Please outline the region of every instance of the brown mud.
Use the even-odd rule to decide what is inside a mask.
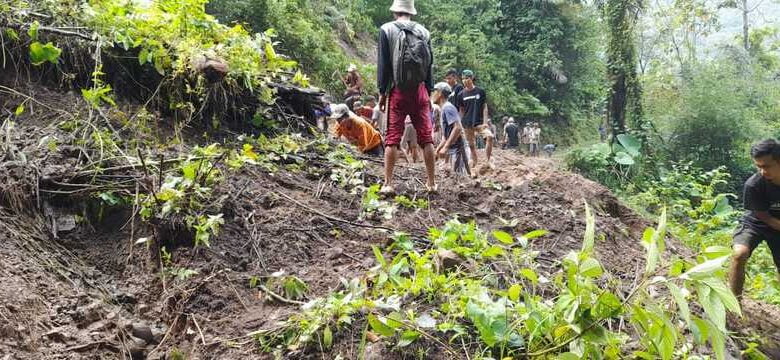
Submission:
[[[279,271],[300,278],[308,285],[307,300],[325,295],[339,288],[342,280],[360,276],[375,264],[371,245],[385,246],[391,233],[378,227],[424,236],[430,227],[439,227],[451,219],[472,220],[485,229],[499,228],[519,234],[543,228],[550,234],[532,241],[532,248],[539,251],[540,271],[554,273],[564,255],[580,248],[585,225],[584,209],[586,202],[596,210],[598,234],[597,255],[608,272],[631,285],[644,266],[644,251],[639,241],[645,228],[654,225],[633,212],[601,185],[560,169],[553,159],[524,157],[516,152],[497,150],[494,157],[495,167],[477,180],[440,176],[440,192],[429,196],[424,190],[422,164],[403,164],[397,170],[398,192],[410,198],[423,197],[431,203],[427,210],[400,209],[392,220],[361,219],[361,199],[332,181],[327,163],[313,154],[304,154],[306,166],[270,172],[248,167],[230,176],[215,189],[227,222],[209,247],[194,248],[170,242],[171,267],[197,272],[183,282],[150,270],[149,251],[136,241],[152,234],[128,208],[105,209],[90,221],[79,221],[74,229],[53,235],[47,218],[33,206],[4,206],[0,211],[0,328],[0,359],[165,359],[175,351],[193,359],[264,359],[250,333],[273,327],[298,310],[299,305],[278,301],[250,284],[255,278],[261,283]],[[78,102],[74,94],[46,93],[48,108],[38,105],[38,115],[17,124],[6,144],[14,144],[16,152],[40,159],[42,173],[72,172],[79,149],[59,149],[53,153],[40,150],[45,136],[64,136],[56,126],[58,109],[68,109]],[[780,344],[780,310],[754,301],[745,301],[745,318],[736,321],[740,336],[760,335]],[[299,358],[354,358],[361,335],[358,329],[337,336],[337,347],[328,354],[293,354]],[[24,186],[34,194],[35,186],[26,174],[3,173],[3,197]],[[378,183],[382,174],[381,161],[366,158],[365,184]],[[670,238],[667,256],[691,257],[691,252]],[[83,204],[66,204],[76,214],[88,207],[86,199]],[[16,105],[2,101],[3,108],[13,110]],[[503,220],[517,220],[516,226],[507,226]],[[15,169],[6,157],[5,170]],[[19,204],[6,198],[6,204]]]

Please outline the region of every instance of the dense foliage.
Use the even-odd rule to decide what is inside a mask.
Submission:
[[[594,133],[601,115],[606,86],[603,81],[605,64],[599,53],[599,44],[603,40],[597,9],[577,2],[473,0],[458,2],[438,0],[417,2],[419,16],[415,19],[431,30],[434,50],[435,78],[440,80],[448,69],[471,69],[476,72],[478,85],[486,89],[494,120],[505,114],[516,116],[523,120],[542,120],[550,128],[546,132],[549,142],[572,143],[589,132]],[[242,22],[259,32],[272,27],[280,40],[279,46],[301,63],[317,85],[326,88],[339,99],[344,88],[339,79],[350,62],[362,63],[361,71],[367,81],[367,93],[375,93],[374,62],[378,26],[392,19],[387,1],[371,0],[346,1],[244,0],[218,0],[210,2],[209,9],[225,22]]]

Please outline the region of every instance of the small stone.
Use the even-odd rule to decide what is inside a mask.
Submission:
[[[44,333],[44,337],[56,342],[64,343],[71,339],[71,337],[65,334],[64,329],[62,328],[55,328],[45,334]]]
[[[131,355],[132,359],[146,359],[147,344],[144,340],[136,338],[131,336],[127,341],[129,350]]]
[[[154,343],[155,339],[154,335],[150,327],[147,325],[139,323],[135,323],[131,325],[131,333],[133,336],[143,340],[148,344]]]
[[[332,260],[334,260],[338,258],[343,255],[344,252],[343,248],[339,247],[335,247],[331,249],[326,253],[326,255],[327,259]]]
[[[380,342],[376,342],[378,343],[373,343],[366,346],[364,356],[363,358],[366,360],[380,360],[385,359],[387,354],[385,352],[384,345]]]
[[[452,251],[448,250],[440,250],[436,253],[434,261],[436,268],[438,272],[452,270],[461,265],[463,260],[460,256]]]

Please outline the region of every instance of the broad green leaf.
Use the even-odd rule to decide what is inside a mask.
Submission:
[[[493,236],[500,242],[505,244],[510,245],[514,243],[514,241],[513,237],[509,234],[503,231],[502,231],[497,230],[492,232]]]
[[[377,261],[383,268],[387,266],[387,264],[386,260],[381,251],[377,246],[372,246],[372,250],[374,254]]]
[[[691,322],[691,318],[688,303],[683,294],[681,289],[675,284],[671,282],[666,282],[667,288],[668,288],[678,307],[678,311],[681,316],[690,327]]]
[[[333,341],[333,335],[331,330],[329,326],[326,326],[324,330],[323,331],[323,344],[326,349],[327,349],[331,348]]]
[[[372,329],[379,334],[386,337],[391,337],[395,335],[395,330],[389,326],[379,318],[372,314],[368,314],[368,320],[369,324]]]
[[[618,142],[623,146],[627,153],[634,157],[637,157],[641,155],[640,151],[642,146],[640,140],[633,136],[628,134],[619,134],[617,137]]]
[[[40,26],[39,22],[36,19],[30,26],[27,32],[28,35],[32,40],[37,41],[38,39],[38,30]]]
[[[532,269],[528,268],[523,268],[525,269],[521,269],[519,273],[524,277],[530,281],[535,285],[538,283],[538,276],[536,272]]]
[[[598,261],[592,258],[586,258],[580,265],[579,271],[581,275],[586,277],[595,278],[601,276],[603,272],[602,268]]]
[[[590,207],[586,202],[585,206],[586,218],[586,226],[582,250],[582,253],[586,254],[590,254],[594,248],[595,242],[595,218]]]
[[[737,299],[734,295],[732,291],[726,286],[724,282],[716,278],[709,278],[701,280],[702,283],[704,283],[711,288],[711,289],[720,299],[726,309],[737,314],[741,316],[741,312],[740,305]]]
[[[712,276],[714,272],[721,269],[723,265],[729,258],[729,256],[725,256],[715,259],[709,260],[695,266],[682,275],[681,274],[680,278],[688,280],[689,279],[701,279],[706,278]]]
[[[660,316],[663,323],[661,327],[662,332],[662,336],[660,340],[659,348],[661,355],[662,359],[667,360],[673,359],[675,346],[677,342],[677,333],[674,326],[665,314],[661,313]]]
[[[710,323],[703,319],[694,316],[691,328],[691,330],[694,336],[694,340],[695,340],[697,344],[702,345],[708,340],[710,335],[711,329]]]
[[[521,285],[517,284],[514,284],[507,290],[509,299],[515,302],[517,302],[520,298],[521,293],[522,289]]]
[[[538,238],[547,235],[549,232],[546,230],[536,230],[523,235],[524,238],[529,239],[529,240]]]
[[[725,307],[717,293],[704,283],[696,283],[698,300],[711,322],[715,325],[717,330],[726,331],[725,323]]]
[[[56,64],[62,51],[50,42],[44,45],[38,42],[33,42],[30,46],[29,52],[31,61],[32,64],[37,66],[47,62],[47,61],[51,63]]]
[[[633,157],[627,153],[625,152],[618,152],[617,154],[616,152],[614,159],[616,163],[623,165],[630,166],[635,164],[636,163]]]
[[[613,317],[619,314],[622,310],[623,305],[621,301],[617,296],[610,292],[603,292],[599,297],[593,310],[595,317],[604,319]]]
[[[421,336],[419,332],[408,330],[403,332],[397,344],[398,347],[405,347],[411,344],[415,341]]]
[[[491,246],[483,251],[481,255],[482,257],[487,258],[492,258],[503,255],[507,252],[504,249],[499,246]]]
[[[703,254],[709,259],[714,259],[726,256],[730,256],[732,253],[732,249],[726,246],[709,246],[704,250]]]
[[[725,341],[725,337],[724,333],[720,330],[714,327],[717,326],[712,326],[711,333],[710,331],[712,348],[717,360],[724,360],[726,357]]]

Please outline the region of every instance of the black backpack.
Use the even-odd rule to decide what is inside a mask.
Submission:
[[[394,68],[394,74],[393,78],[395,86],[403,90],[415,89],[423,82],[427,80],[432,60],[432,56],[429,45],[429,39],[426,31],[413,22],[394,22],[399,31],[398,39],[395,43],[396,47],[393,52],[394,56],[393,62]]]

